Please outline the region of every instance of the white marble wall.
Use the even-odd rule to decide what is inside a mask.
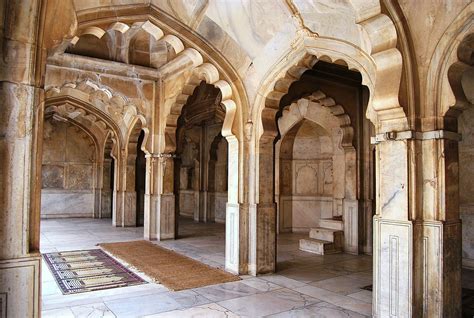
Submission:
[[[328,218],[333,217],[335,177],[333,171],[334,158],[333,147],[337,146],[334,142],[330,132],[313,122],[306,120],[291,129],[281,141],[279,171],[279,199],[277,198],[279,204],[280,222],[280,230],[284,232],[290,231],[297,232],[307,232],[313,227],[317,227],[319,218]],[[344,181],[344,170],[339,169],[336,175],[341,174]],[[336,177],[338,180],[342,178]]]
[[[226,219],[226,205],[228,201],[228,196],[227,192],[217,192],[213,194],[215,198],[214,204],[214,208],[215,222],[218,223],[225,223]]]
[[[41,217],[46,218],[81,217],[94,217],[94,209],[96,177],[96,167],[94,163],[96,155],[96,149],[92,140],[85,132],[78,128],[66,123],[51,119],[44,122],[42,182]]]
[[[318,227],[318,222],[320,218],[331,218],[333,214],[333,197],[298,196],[280,196],[280,209],[283,213],[280,218],[280,230],[284,232],[308,232],[311,228]]]
[[[56,218],[79,217],[88,217],[90,218],[94,216],[94,194],[92,191],[70,190],[42,189],[42,200],[41,204],[42,210],[42,218]]]
[[[180,190],[179,195],[179,212],[181,216],[190,217],[194,217],[194,213],[196,206],[195,197],[196,199],[196,192],[198,195],[198,191],[190,190]]]

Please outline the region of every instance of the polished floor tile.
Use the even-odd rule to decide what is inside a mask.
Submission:
[[[277,273],[255,277],[243,275],[241,281],[215,285],[178,292],[170,291],[160,284],[153,283],[72,295],[62,295],[47,267],[42,265],[42,317],[74,318],[85,317],[237,317],[241,316],[298,317],[355,317],[370,316],[372,292],[359,289],[372,283],[372,260],[370,256],[357,256],[346,254],[316,255],[298,250],[299,239],[307,235],[286,233],[278,235],[277,266]],[[51,219],[41,221],[41,252],[49,252],[97,248],[97,243],[138,240],[143,239],[143,228],[128,228],[112,227],[110,219]],[[214,267],[224,268],[225,238],[225,228],[224,224],[206,223],[196,223],[188,219],[181,219],[178,239],[153,243],[176,251]]]
[[[242,297],[220,302],[218,304],[228,309],[232,312],[240,316],[251,317],[259,317],[290,310],[294,308],[304,307],[312,305],[321,301],[317,299],[301,293],[285,288],[250,296]]]
[[[267,317],[278,318],[290,317],[295,318],[305,318],[309,317],[316,318],[356,318],[367,317],[361,314],[324,302],[320,302],[313,305],[300,308],[294,309],[276,314],[267,316]]]

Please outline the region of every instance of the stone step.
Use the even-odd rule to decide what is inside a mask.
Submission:
[[[330,218],[322,218],[318,220],[319,227],[324,228],[343,231],[343,221],[341,220]]]
[[[343,238],[343,231],[326,228],[319,227],[317,228],[311,228],[309,235],[310,238],[329,241],[335,243],[336,246],[342,246]]]
[[[321,255],[323,255],[337,253],[338,253],[342,251],[340,249],[336,249],[333,243],[329,241],[328,241],[309,238],[307,239],[300,239],[300,250]]]

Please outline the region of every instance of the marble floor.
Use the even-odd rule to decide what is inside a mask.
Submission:
[[[276,274],[255,277],[244,275],[240,281],[176,292],[169,291],[162,285],[152,283],[73,295],[62,295],[47,267],[43,263],[42,272],[42,317],[245,317],[363,317],[371,315],[371,292],[360,288],[372,284],[372,258],[368,256],[357,256],[345,254],[336,254],[320,256],[298,250],[298,240],[306,235],[300,234],[281,234],[278,239],[278,270]],[[77,219],[52,219],[41,221],[41,252],[47,252],[96,248],[96,243],[135,240],[142,239],[143,228],[116,228],[111,226],[111,220]],[[224,263],[224,224],[197,224],[187,219],[180,220],[179,239],[172,241],[156,242],[156,244],[169,248],[213,266],[222,268]]]

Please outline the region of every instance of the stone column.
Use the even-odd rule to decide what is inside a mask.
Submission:
[[[462,313],[461,306],[461,266],[462,262],[461,247],[462,243],[461,234],[461,223],[459,215],[459,177],[458,142],[461,138],[455,133],[444,131],[421,132],[417,137],[421,152],[418,156],[418,162],[422,177],[418,187],[422,192],[422,204],[417,210],[416,220],[414,224],[414,249],[413,253],[414,265],[414,315],[420,317],[460,317]]]
[[[216,194],[217,190],[215,185],[216,181],[215,177],[217,172],[216,167],[216,160],[209,158],[208,163],[207,184],[208,182],[207,195],[208,199],[207,200],[207,209],[206,222],[215,222],[216,198]]]
[[[374,276],[373,317],[461,317],[461,224],[459,218],[458,195],[458,142],[455,134],[439,131],[423,132],[424,133],[401,132],[389,139],[378,135],[380,143],[376,145],[377,179],[376,214],[374,218]]]
[[[359,254],[359,227],[363,225],[358,221],[362,218],[359,217],[359,203],[357,199],[357,154],[354,148],[350,147],[350,148],[345,149],[344,159],[345,165],[345,184],[343,204],[344,237],[344,252],[352,254]]]
[[[175,222],[176,218],[175,213],[174,176],[174,154],[152,154],[147,156],[145,204],[144,227],[144,238],[150,240],[156,240],[175,239],[176,235],[175,230]]]
[[[114,178],[113,208],[113,213],[112,222],[114,226],[119,227],[123,227],[124,225],[125,192],[126,176],[126,170],[127,166],[126,157],[124,151],[120,151],[120,157],[116,159],[115,174],[116,178]]]
[[[112,192],[110,188],[111,177],[111,172],[112,158],[105,158],[103,163],[102,176],[102,181],[101,196],[102,194],[101,203],[100,218],[109,217],[111,212],[112,196]]]
[[[268,133],[262,136],[259,142],[258,175],[258,203],[255,211],[251,215],[251,223],[250,231],[255,231],[257,235],[253,237],[257,242],[251,242],[251,248],[256,249],[251,253],[255,256],[250,260],[249,271],[252,275],[274,272],[276,269],[276,204],[274,200],[274,142],[276,135],[276,130],[272,133]]]
[[[103,183],[104,163],[104,159],[99,158],[99,160],[95,163],[94,164],[94,171],[95,175],[94,178],[96,181],[94,185],[94,218],[101,218],[102,205],[103,193],[102,195],[103,187]]]
[[[246,218],[246,213],[243,212],[239,203],[239,142],[235,136],[230,135],[225,137],[228,142],[228,200],[226,204],[226,224],[225,257],[225,270],[238,274],[242,273],[245,269],[246,257],[246,244],[241,241],[246,238],[247,225]]]
[[[398,136],[392,135],[388,138],[382,134],[376,136],[376,184],[377,191],[376,200],[376,214],[374,218],[374,251],[373,256],[374,270],[373,317],[412,317],[413,309],[413,224],[410,219],[409,208],[409,161],[410,150],[413,145],[413,141],[408,139],[412,136],[411,132],[406,132],[405,136]]]
[[[209,152],[208,133],[208,129],[206,125],[201,126],[200,147],[200,177],[199,200],[199,222],[209,222],[208,199],[208,192],[209,156]]]
[[[7,1],[2,2],[4,16],[0,16],[0,41],[2,45],[2,57],[0,61],[0,155],[1,159],[0,173],[0,301],[2,308],[7,310],[1,313],[6,317],[38,317],[40,313],[40,284],[41,258],[39,252],[40,204],[41,178],[41,158],[42,150],[44,94],[40,84],[35,82],[36,62],[37,44],[39,5],[39,1]]]
[[[124,213],[123,226],[128,227],[136,226],[136,209],[137,211],[136,202],[136,197],[137,195],[135,185],[136,163],[136,151],[132,152],[129,150],[126,160],[125,190],[123,194],[123,209]],[[136,144],[134,144],[135,148],[136,150]]]

